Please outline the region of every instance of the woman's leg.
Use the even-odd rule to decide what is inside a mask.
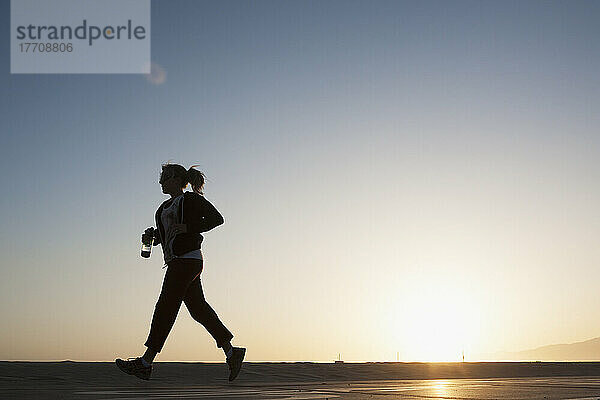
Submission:
[[[218,347],[223,348],[225,352],[231,347],[230,342],[234,335],[226,328],[210,305],[206,301],[203,293],[200,276],[198,274],[188,287],[184,297],[184,301],[190,314],[195,320],[203,325],[215,340]]]
[[[161,351],[168,335],[175,321],[182,302],[189,285],[200,273],[202,269],[202,261],[191,259],[176,259],[168,263],[167,269],[159,298],[156,304],[149,334],[145,346],[157,353]]]

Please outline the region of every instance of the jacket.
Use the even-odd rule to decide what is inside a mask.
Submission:
[[[178,256],[197,249],[200,249],[203,238],[202,233],[210,230],[224,223],[224,219],[217,209],[202,195],[194,192],[186,191],[179,210],[178,211],[178,219],[181,223],[186,224],[186,232],[178,234],[173,241],[173,255]],[[154,245],[162,244],[166,236],[161,219],[161,213],[166,204],[172,200],[169,199],[162,203],[157,210],[155,216],[155,220],[157,228],[155,232]]]

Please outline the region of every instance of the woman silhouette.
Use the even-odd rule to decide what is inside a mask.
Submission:
[[[224,325],[204,297],[200,277],[203,267],[203,261],[201,249],[202,233],[221,225],[224,221],[220,213],[203,195],[204,177],[203,173],[191,167],[187,170],[182,166],[177,164],[163,164],[159,181],[163,192],[171,197],[162,203],[155,213],[156,229],[149,228],[144,232],[143,239],[147,239],[153,234],[154,245],[161,244],[167,268],[160,295],[155,307],[149,335],[145,343],[147,349],[143,356],[126,360],[115,359],[117,366],[126,373],[148,380],[151,374],[153,360],[162,349],[166,339],[175,321],[182,302],[184,302],[192,317],[204,326],[224,352],[230,372],[229,382],[236,378],[241,368],[246,349],[231,346],[232,334]],[[189,182],[192,186],[193,192],[184,191]]]

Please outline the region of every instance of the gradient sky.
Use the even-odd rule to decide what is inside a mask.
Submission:
[[[141,354],[164,273],[159,247],[148,261],[139,256],[141,232],[153,223],[154,211],[165,198],[157,181],[161,163],[199,164],[208,177],[205,193],[226,218],[224,225],[205,235],[203,285],[208,300],[235,335],[234,344],[248,346],[247,360],[331,361],[340,353],[348,360],[458,360],[463,348],[469,361],[489,354],[600,337],[600,246],[600,166],[600,2],[375,1],[219,2],[165,0],[152,2],[152,59],[167,75],[154,83],[140,75],[10,75],[9,0],[0,1],[2,61],[0,65],[1,199],[0,360],[105,360]],[[222,361],[222,355],[208,334],[183,309],[158,360]]]

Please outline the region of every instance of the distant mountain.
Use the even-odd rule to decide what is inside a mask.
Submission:
[[[588,340],[569,344],[558,344],[545,346],[533,349],[516,352],[495,353],[491,358],[499,360],[530,361],[596,361],[600,360],[600,337]]]

